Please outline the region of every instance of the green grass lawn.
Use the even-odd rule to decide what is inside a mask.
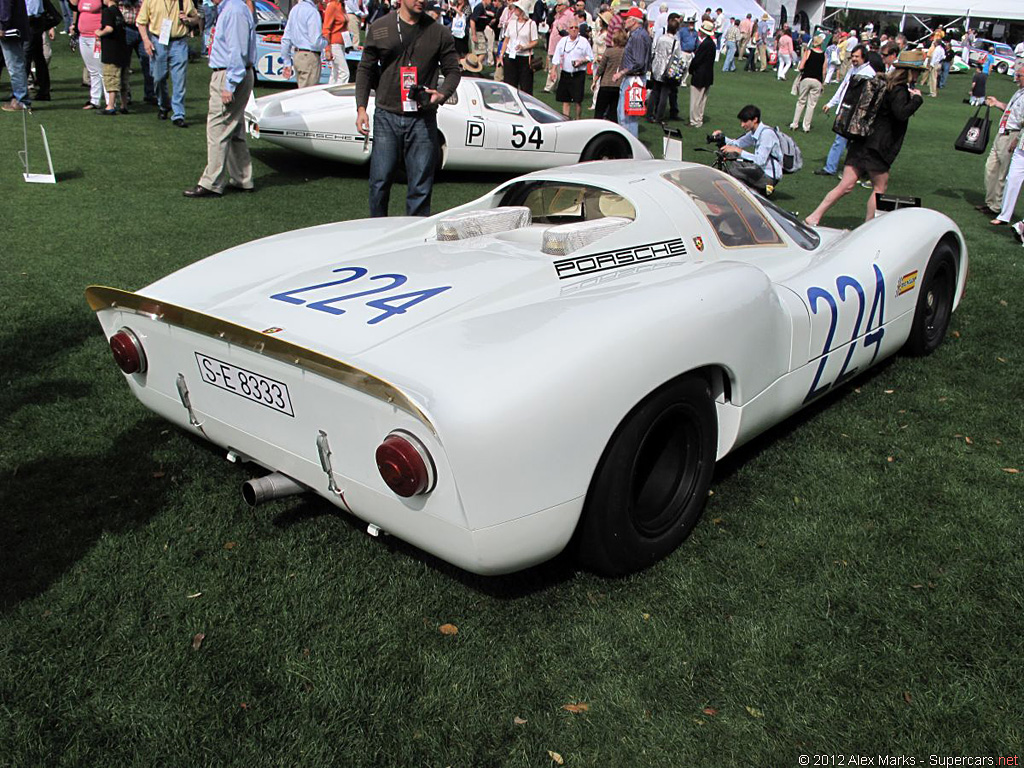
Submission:
[[[959,222],[971,253],[970,282],[946,343],[927,360],[896,358],[719,463],[705,518],[677,553],[644,573],[621,580],[597,579],[561,559],[522,574],[488,580],[462,573],[393,539],[370,539],[358,522],[317,497],[294,497],[250,511],[238,489],[250,472],[144,410],[129,393],[82,292],[92,282],[135,290],[178,268],[240,242],[295,228],[367,215],[366,172],[252,143],[257,193],[201,202],[181,197],[205,165],[206,65],[189,66],[188,130],[156,120],[155,107],[112,118],[81,112],[80,62],[60,38],[53,65],[55,101],[39,105],[28,124],[36,148],[39,123],[47,127],[60,184],[27,186],[20,178],[21,116],[0,114],[0,320],[0,765],[142,765],[547,766],[554,751],[570,766],[796,765],[800,754],[916,755],[1008,755],[1024,753],[1022,491],[1022,353],[1024,249],[972,208],[983,199],[983,158],[952,151],[967,113],[964,75],[919,110],[894,170],[890,192],[916,195]],[[755,101],[770,124],[788,125],[795,100],[771,74],[716,74],[704,130],[684,128],[687,156],[715,126],[736,134],[738,108]],[[830,120],[819,117],[811,134],[797,133],[806,167],[777,190],[780,203],[806,215],[832,185],[814,174],[831,142]],[[501,180],[495,176],[448,175],[435,188],[436,211],[471,200]],[[858,189],[826,216],[825,225],[856,226],[869,192]],[[1009,97],[1011,79],[994,76],[989,93]],[[642,137],[655,146],[661,138],[644,125]]]

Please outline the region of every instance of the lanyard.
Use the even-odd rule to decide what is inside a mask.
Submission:
[[[420,33],[420,27],[418,19],[415,26],[415,33],[412,37],[408,49],[405,48],[404,40],[402,35],[400,14],[396,11],[396,26],[400,43],[402,49],[399,55],[400,60],[405,55],[405,65],[409,67],[412,63],[413,52]]]

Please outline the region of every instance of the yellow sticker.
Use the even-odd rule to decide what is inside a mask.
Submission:
[[[910,291],[915,287],[918,274],[917,270],[914,271],[903,276],[899,281],[897,287],[897,296],[899,296]]]

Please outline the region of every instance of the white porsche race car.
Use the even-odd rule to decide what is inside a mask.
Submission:
[[[244,486],[249,503],[287,493],[314,492],[368,523],[370,532],[388,531],[466,570],[489,575],[521,569],[557,555],[572,541],[583,564],[602,574],[623,574],[640,569],[671,553],[691,530],[703,509],[716,459],[897,351],[926,355],[940,344],[964,290],[969,256],[957,225],[941,213],[921,208],[892,211],[851,231],[813,229],[718,171],[702,165],[655,160],[588,163],[521,176],[466,205],[429,218],[394,218],[341,222],[282,234],[215,254],[133,293],[93,286],[86,292],[130,389],[145,405],[181,427],[273,472]]]
[[[501,82],[463,77],[453,98],[438,109],[437,120],[441,149],[438,167],[448,170],[507,171],[519,172],[542,169],[590,160],[627,158],[646,159],[653,157],[645,146],[621,127],[608,121],[591,119],[570,121],[537,99]],[[246,129],[253,137],[307,154],[357,164],[368,163],[372,146],[372,129],[369,141],[356,131],[355,84],[349,84],[290,90],[250,100],[246,110]],[[373,99],[367,107],[372,121]]]

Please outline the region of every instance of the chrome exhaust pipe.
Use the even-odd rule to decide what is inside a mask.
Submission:
[[[276,472],[263,477],[251,479],[242,485],[242,494],[245,501],[249,506],[254,507],[268,501],[290,495],[294,495],[306,491],[305,487],[286,475]]]

